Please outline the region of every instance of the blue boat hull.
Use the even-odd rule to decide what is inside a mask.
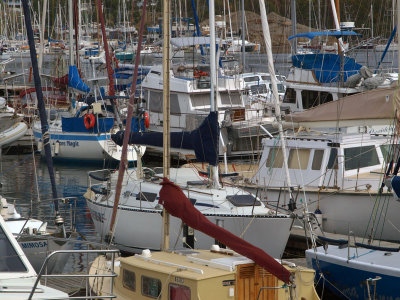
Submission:
[[[316,279],[321,286],[323,284],[325,289],[329,289],[333,293],[339,297],[351,299],[369,299],[368,294],[368,289],[366,280],[371,278],[373,279],[378,276],[382,278],[376,282],[375,299],[387,300],[392,299],[400,299],[400,281],[398,276],[391,276],[380,273],[373,272],[329,262],[319,259],[317,264],[316,258],[311,259],[313,269],[316,270]],[[371,283],[369,286],[371,297],[374,293],[374,287]],[[324,276],[321,278],[321,272]]]

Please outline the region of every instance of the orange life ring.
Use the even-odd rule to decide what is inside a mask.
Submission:
[[[210,75],[206,72],[200,70],[196,68],[195,67],[193,74],[195,78],[200,78],[202,76],[207,76]]]
[[[89,130],[90,129],[94,127],[95,125],[95,118],[93,114],[89,113],[87,113],[84,117],[84,122],[85,128]]]
[[[144,115],[144,123],[146,128],[149,128],[150,123],[149,122],[149,116],[147,112],[145,112]]]

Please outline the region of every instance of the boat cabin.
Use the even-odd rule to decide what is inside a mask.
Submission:
[[[169,252],[151,252],[145,249],[142,254],[120,259],[120,265],[115,268],[115,272],[119,274],[114,283],[114,291],[118,299],[156,299],[165,300],[226,299],[248,300],[253,299],[287,299],[291,289],[303,299],[319,299],[312,284],[306,286],[300,282],[313,282],[314,270],[285,265],[285,266],[293,275],[297,285],[287,286],[273,275],[250,260],[230,250],[214,247],[215,251],[201,250],[189,250]],[[103,287],[108,289],[109,284],[103,283]],[[93,284],[92,287],[98,288],[100,285]]]
[[[367,134],[350,134],[337,137],[330,135],[317,135],[289,136],[285,137],[289,173],[292,185],[308,188],[317,188],[321,187],[343,189],[355,189],[362,187],[377,188],[384,163],[384,158],[387,154],[390,146],[387,137]],[[279,140],[274,138],[264,138],[263,142],[263,153],[257,174],[252,179],[253,183],[262,184],[271,187],[279,187],[287,185],[283,161],[283,155]]]

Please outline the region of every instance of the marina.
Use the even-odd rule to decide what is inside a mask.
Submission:
[[[399,299],[400,256],[400,155],[399,26],[400,0],[387,0],[355,6],[348,1],[240,1],[146,0],[134,3],[124,0],[0,1],[0,299],[151,299],[170,300],[231,299],[242,300]]]

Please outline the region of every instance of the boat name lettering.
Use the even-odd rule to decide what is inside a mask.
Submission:
[[[92,219],[102,223],[104,223],[104,213],[101,213],[94,211],[91,212]]]
[[[24,248],[42,248],[47,246],[47,242],[45,241],[38,241],[36,242],[27,242],[21,243],[22,247],[22,248],[26,249]]]
[[[235,280],[224,280],[223,282],[222,280],[222,285],[225,286],[231,286],[235,285]]]
[[[58,141],[59,145],[62,146],[66,146],[76,148],[74,147],[79,147],[79,141]]]
[[[184,278],[179,277],[175,277],[174,280],[175,282],[183,284],[184,282]]]

